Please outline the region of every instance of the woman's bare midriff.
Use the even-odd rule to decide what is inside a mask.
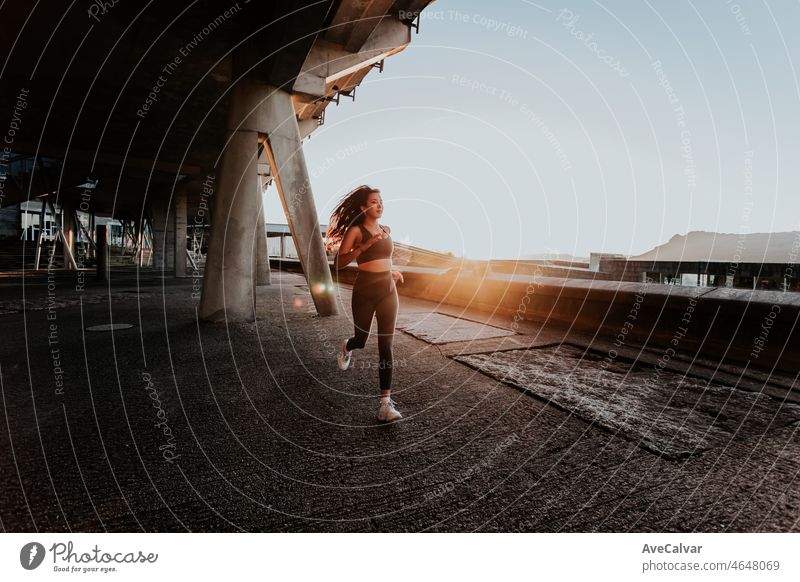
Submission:
[[[391,259],[377,259],[365,262],[358,265],[358,269],[360,270],[372,272],[382,272],[390,270],[392,266]]]

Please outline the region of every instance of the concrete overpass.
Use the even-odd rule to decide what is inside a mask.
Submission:
[[[432,0],[284,0],[239,2],[199,1],[188,5],[159,1],[143,6],[132,3],[96,3],[81,7],[62,1],[33,6],[23,2],[6,3],[0,23],[0,49],[5,57],[1,72],[0,110],[9,124],[2,128],[7,146],[0,160],[0,207],[29,200],[55,201],[64,211],[63,241],[66,267],[75,266],[71,253],[76,229],[75,210],[134,221],[140,237],[147,233],[152,239],[156,269],[186,277],[185,225],[214,217],[199,312],[204,320],[252,320],[255,284],[270,284],[261,209],[261,189],[274,179],[317,311],[324,316],[336,313],[332,284],[302,146],[303,140],[322,124],[327,105],[351,96],[367,74],[409,44],[420,13]]]

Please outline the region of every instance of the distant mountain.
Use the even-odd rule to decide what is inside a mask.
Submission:
[[[800,263],[800,231],[740,234],[736,233],[720,233],[701,231],[691,231],[684,235],[676,234],[667,242],[639,255],[628,258],[633,261],[701,261],[755,263]]]
[[[546,253],[535,253],[531,254],[527,254],[519,256],[519,260],[553,260],[582,263],[589,263],[589,257],[578,257],[565,253],[556,253],[552,254]]]

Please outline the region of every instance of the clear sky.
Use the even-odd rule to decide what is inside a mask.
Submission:
[[[385,206],[383,222],[392,227],[394,240],[473,258],[514,258],[550,252],[587,256],[590,251],[640,254],[674,235],[696,230],[740,233],[800,230],[800,84],[795,62],[800,66],[800,39],[793,29],[800,20],[800,2],[711,0],[571,1],[558,2],[439,0],[428,6],[408,49],[386,60],[384,73],[372,72],[357,90],[356,100],[328,106],[325,123],[304,145],[321,224],[325,224],[337,199],[361,182],[381,187]],[[267,222],[286,223],[274,186],[267,194]]]

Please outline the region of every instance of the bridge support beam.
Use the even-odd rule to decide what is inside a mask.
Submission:
[[[255,273],[254,247],[259,211],[261,207],[260,196],[257,186],[257,155],[258,133],[250,129],[235,129],[241,119],[236,119],[235,113],[239,111],[239,104],[247,96],[237,87],[234,92],[229,119],[228,141],[223,155],[217,188],[213,198],[211,232],[205,269],[199,314],[202,320],[215,322],[224,321],[251,321],[255,319],[254,301]]]
[[[268,97],[258,111],[258,123],[266,134],[268,154],[271,168],[289,226],[317,313],[322,316],[334,315],[338,313],[331,273],[321,234],[308,171],[302,147],[302,142],[291,94],[275,87],[269,87]]]
[[[262,205],[258,177],[258,141],[265,138],[270,164],[315,306],[320,315],[337,314],[333,283],[323,243],[300,138],[297,120],[290,93],[250,79],[243,79],[234,87],[228,118],[229,139],[223,155],[219,181],[212,208],[212,227],[200,305],[200,318],[207,321],[251,321],[255,319],[254,289],[258,279],[258,239],[266,235],[258,224]]]
[[[175,228],[174,219],[169,210],[169,196],[166,192],[154,197],[150,205],[150,216],[153,233],[152,249],[153,259],[153,268],[166,274],[173,274],[175,266]],[[142,251],[143,234],[140,227],[136,237],[138,253]]]
[[[63,247],[62,249],[63,257],[63,262],[65,269],[77,269],[77,265],[75,259],[75,242],[77,226],[75,220],[74,207],[62,203],[61,209],[62,231],[61,230]]]
[[[173,208],[174,234],[175,238],[174,243],[174,265],[176,277],[186,277],[187,259],[187,188],[186,184],[179,184],[174,193],[173,200],[174,204]]]
[[[265,221],[262,207],[259,211],[256,238],[257,276],[257,286],[262,286],[271,285],[271,278],[266,235]]]

